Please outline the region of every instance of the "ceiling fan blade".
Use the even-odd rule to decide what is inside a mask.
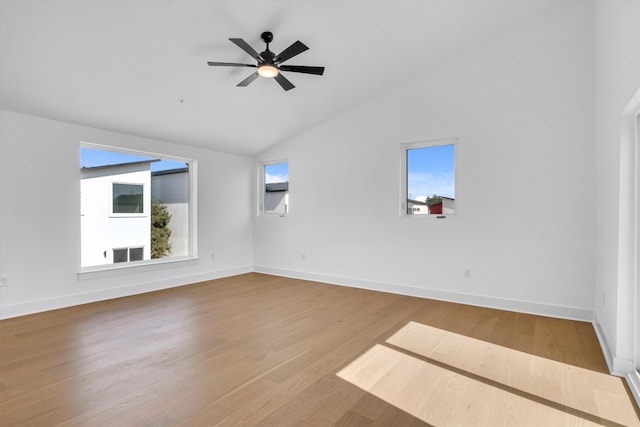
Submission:
[[[299,41],[297,41],[287,48],[274,58],[274,63],[279,64],[305,51],[309,49],[305,44]]]
[[[279,70],[285,71],[302,73],[319,75],[323,75],[324,67],[310,66],[305,66],[285,65],[281,65]]]
[[[257,51],[254,49],[246,42],[242,39],[238,38],[230,38],[229,40],[235,44],[243,50],[254,58],[260,63],[264,62]]]
[[[259,76],[257,72],[255,72],[236,85],[236,86],[241,87],[245,87],[249,85],[252,82]]]
[[[206,63],[210,66],[227,66],[248,67],[257,67],[257,65],[253,64],[233,63],[221,62],[209,61]]]
[[[292,89],[296,87],[287,79],[281,74],[279,72],[274,78],[280,85],[285,91],[291,90]]]

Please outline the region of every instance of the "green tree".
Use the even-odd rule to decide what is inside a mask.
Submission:
[[[439,196],[434,194],[433,197],[427,197],[427,204],[430,206],[442,203],[442,198]]]
[[[158,200],[153,200],[151,208],[151,258],[153,259],[165,257],[171,254],[171,245],[169,241],[171,230],[168,226],[171,219],[171,214],[169,213],[165,204]]]

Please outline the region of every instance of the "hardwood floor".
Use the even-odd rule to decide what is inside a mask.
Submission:
[[[76,426],[345,425],[605,425],[640,425],[639,415],[620,378],[610,377],[591,324],[409,297],[252,273],[178,288],[0,321],[0,426]]]

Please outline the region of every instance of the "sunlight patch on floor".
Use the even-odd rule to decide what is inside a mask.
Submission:
[[[639,421],[621,379],[604,374],[543,358],[410,321],[386,342],[397,349],[382,345],[376,345],[338,373],[339,377],[432,425],[532,425],[577,425],[640,426]]]

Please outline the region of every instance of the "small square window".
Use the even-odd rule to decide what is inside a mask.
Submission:
[[[133,184],[129,184],[113,183],[113,214],[138,213],[144,213],[143,204],[143,185]]]
[[[137,248],[130,248],[129,251],[129,261],[139,261],[143,260],[143,249],[144,248],[141,247]]]
[[[128,262],[128,251],[127,247],[122,249],[113,249],[113,262],[115,263],[119,263]]]

